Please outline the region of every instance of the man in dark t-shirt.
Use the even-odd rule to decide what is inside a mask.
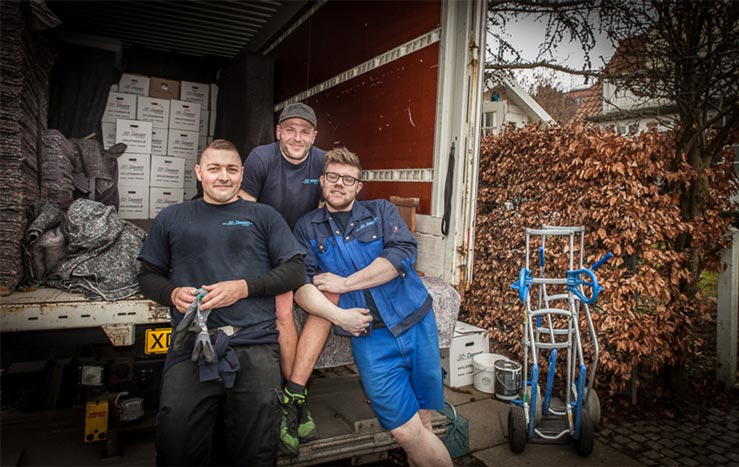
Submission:
[[[240,156],[234,145],[226,140],[214,140],[203,152],[195,169],[205,197],[164,208],[156,217],[138,257],[142,264],[139,276],[140,289],[145,296],[169,307],[174,332],[163,372],[156,438],[157,465],[212,465],[218,461],[234,465],[275,465],[278,434],[279,407],[275,402],[275,391],[280,391],[279,349],[275,319],[275,296],[303,285],[305,280],[302,248],[297,243],[284,219],[271,207],[241,199],[237,196],[243,173]],[[224,443],[214,443],[216,425],[226,426]],[[201,318],[206,324],[193,332],[187,318]],[[219,413],[223,418],[222,423],[215,419]],[[226,452],[215,447],[226,446]]]
[[[313,146],[317,133],[317,120],[312,108],[302,103],[294,103],[286,106],[281,113],[275,130],[277,142],[254,148],[244,162],[244,177],[239,195],[246,199],[270,205],[280,212],[292,229],[302,215],[317,208],[321,199],[321,189],[319,180],[323,170],[325,151]],[[283,374],[287,382],[282,394],[283,413],[280,430],[280,447],[285,454],[293,457],[299,455],[299,442],[313,439],[318,436],[317,428],[306,405],[307,392],[305,387],[322,348],[323,339],[317,339],[316,328],[329,329],[331,324],[316,316],[308,316],[299,339],[293,315],[293,294],[289,293],[276,297],[277,317]]]

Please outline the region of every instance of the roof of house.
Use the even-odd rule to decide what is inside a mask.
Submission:
[[[541,105],[540,105],[514,80],[502,77],[497,85],[491,87],[490,91],[498,91],[505,95],[506,98],[517,106],[528,116],[531,121],[553,122],[554,120]]]

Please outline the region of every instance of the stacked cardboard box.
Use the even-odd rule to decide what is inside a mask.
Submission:
[[[102,120],[103,142],[106,149],[119,141],[128,144],[127,150],[119,159],[120,217],[131,219],[152,219],[166,206],[191,199],[197,192],[197,182],[194,169],[199,154],[213,137],[215,122],[215,97],[218,89],[216,85],[173,80],[129,74],[123,74],[119,83],[111,88],[105,113]]]

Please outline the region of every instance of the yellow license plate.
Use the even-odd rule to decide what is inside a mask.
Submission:
[[[170,343],[172,329],[171,328],[147,329],[145,333],[145,342],[144,353],[149,355],[154,354],[166,354]]]

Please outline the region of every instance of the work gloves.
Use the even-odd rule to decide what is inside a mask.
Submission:
[[[198,362],[202,356],[207,363],[213,363],[217,361],[217,355],[212,344],[206,323],[211,310],[201,311],[200,306],[201,300],[208,293],[203,288],[196,291],[197,296],[195,301],[189,306],[183,318],[176,328],[172,339],[173,345],[173,349],[176,353],[180,354],[192,347],[192,362]]]

